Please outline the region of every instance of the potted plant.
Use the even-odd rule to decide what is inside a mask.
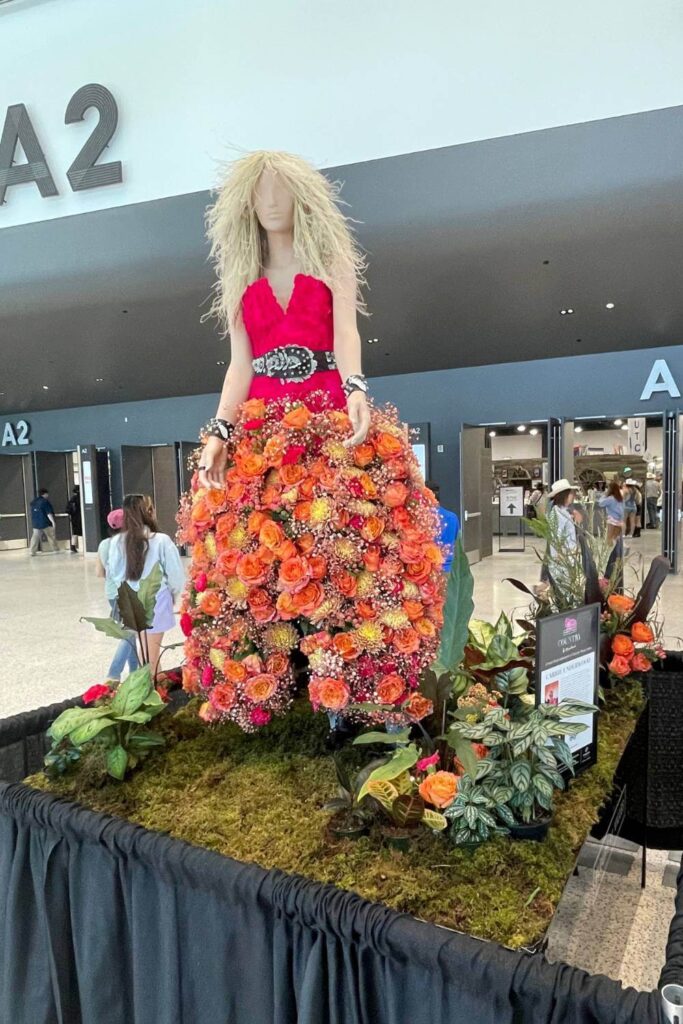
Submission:
[[[334,761],[338,784],[338,795],[326,803],[323,809],[334,814],[327,826],[329,834],[336,839],[356,840],[368,834],[372,816],[368,808],[359,804],[357,799],[359,790],[364,780],[360,773],[354,780],[342,762],[340,756],[336,753]]]

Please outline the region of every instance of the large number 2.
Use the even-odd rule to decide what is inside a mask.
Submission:
[[[98,164],[96,162],[112,138],[117,126],[118,112],[114,97],[104,86],[97,84],[88,84],[79,89],[70,100],[65,113],[65,125],[83,121],[85,113],[89,108],[94,107],[98,110],[100,117],[90,136],[67,171],[67,176],[73,192],[122,182],[122,168],[121,161]]]

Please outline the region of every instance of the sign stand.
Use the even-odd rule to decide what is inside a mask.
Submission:
[[[500,486],[498,495],[499,501],[500,532],[498,536],[498,552],[525,552],[526,535],[524,527],[524,488],[520,486]],[[518,536],[521,536],[522,542],[521,547],[503,547],[501,542],[503,537],[504,520],[517,519]]]

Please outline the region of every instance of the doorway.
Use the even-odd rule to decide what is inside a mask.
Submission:
[[[121,451],[123,494],[136,493],[150,495],[154,504],[160,531],[174,538],[177,530],[176,518],[181,492],[189,488],[190,476],[187,470],[187,457],[198,447],[197,442],[178,442],[173,444],[146,446],[122,446]]]
[[[28,545],[31,532],[28,506],[34,494],[32,455],[6,455],[0,456],[0,550],[24,548]]]
[[[461,533],[463,546],[469,562],[473,564],[492,554],[492,467],[491,448],[486,442],[486,432],[483,426],[463,425],[461,430],[460,449],[461,511]]]

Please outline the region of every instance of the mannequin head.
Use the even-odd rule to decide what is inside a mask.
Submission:
[[[257,151],[232,163],[217,190],[215,203],[207,211],[207,230],[217,274],[214,299],[208,315],[216,315],[226,331],[238,314],[243,293],[248,285],[262,276],[268,261],[268,236],[277,233],[291,233],[293,252],[302,272],[321,279],[331,286],[337,273],[352,270],[355,274],[358,287],[357,303],[360,312],[365,312],[360,290],[364,283],[365,260],[339,207],[340,183],[331,181],[299,156],[275,151]]]

